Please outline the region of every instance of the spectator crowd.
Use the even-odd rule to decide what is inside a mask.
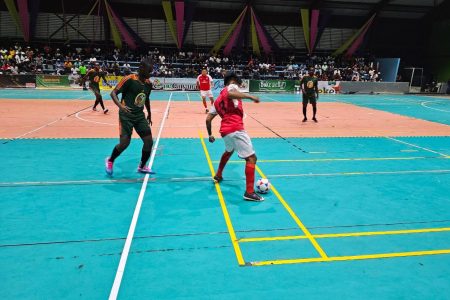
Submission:
[[[220,55],[212,55],[205,51],[178,51],[160,50],[156,48],[143,52],[123,51],[116,49],[107,50],[98,48],[86,48],[65,46],[64,48],[53,48],[46,46],[40,48],[16,45],[11,47],[0,47],[0,74],[46,74],[79,76],[85,74],[85,69],[91,67],[94,63],[99,63],[102,69],[112,75],[126,75],[132,73],[137,67],[139,61],[144,55],[153,57],[154,67],[152,76],[159,77],[194,78],[198,76],[202,68],[206,67],[213,78],[221,78],[226,71],[233,70],[244,78],[255,79],[299,79],[308,73],[309,68],[314,68],[315,73],[319,80],[371,81],[381,81],[380,74],[373,59],[363,58],[344,59],[327,56],[309,56],[301,57],[280,55],[279,57],[273,56],[267,59],[259,59],[243,52],[227,57]]]

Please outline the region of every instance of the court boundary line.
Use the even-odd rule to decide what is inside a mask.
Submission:
[[[357,232],[339,233],[315,234],[311,235],[316,239],[331,238],[337,238],[356,237],[369,236],[392,235],[419,234],[426,233],[446,232],[450,231],[450,227],[442,227],[440,228],[432,228],[414,229],[400,230],[378,231]],[[263,242],[272,241],[281,241],[294,240],[307,239],[307,236],[303,235],[294,235],[292,236],[282,236],[266,237],[244,238],[237,240],[241,243]]]
[[[51,181],[32,181],[0,182],[0,188],[31,186],[49,186],[72,185],[83,185],[106,184],[131,184],[143,182],[144,178],[131,178],[125,179],[109,180],[73,180]],[[268,177],[275,178],[306,177],[331,176],[346,176],[369,175],[387,175],[410,174],[445,174],[450,173],[450,169],[436,170],[415,170],[393,171],[356,172],[328,173],[311,173],[289,174],[269,174]],[[180,177],[158,178],[150,178],[148,182],[202,182],[211,180],[211,177],[207,176],[194,176],[192,177]],[[246,178],[242,176],[238,179],[226,179],[225,182],[237,181]]]
[[[39,246],[59,244],[84,243],[124,240],[127,238],[125,237],[105,237],[105,238],[78,240],[66,240],[39,242],[34,242],[14,244],[0,244],[0,248],[35,246]],[[419,224],[444,223],[450,222],[450,220],[435,220],[437,221],[398,223],[386,224],[344,225],[321,227],[322,226],[314,227],[310,227],[310,229],[345,228],[367,227],[382,226],[408,225]],[[177,234],[154,235],[140,236],[135,236],[134,239],[164,238],[179,237],[193,236],[214,235],[229,234],[229,231],[216,231],[214,232],[189,232]],[[254,229],[252,230],[237,230],[236,232],[242,233],[255,232],[269,232],[291,230],[298,230],[297,226],[292,228],[279,228],[263,230]],[[251,239],[259,239],[257,238],[243,238],[238,240],[238,242],[259,242],[260,241],[252,241]],[[278,237],[276,236],[272,237],[266,237],[269,239]],[[426,229],[414,229],[417,230],[428,230]],[[403,231],[401,230],[393,230],[396,231]],[[443,229],[438,227],[436,229]],[[284,235],[279,237],[285,237]],[[250,239],[249,241],[244,240]]]
[[[440,102],[443,100],[431,100],[427,101],[424,101],[420,103],[421,106],[432,110],[439,111],[443,112],[450,113],[450,111],[448,110],[439,109],[428,106],[425,104],[432,103]],[[447,101],[449,100],[444,100]]]
[[[271,189],[272,191],[287,211],[291,217],[294,221],[299,227],[311,243],[316,250],[320,255],[322,259],[326,260],[328,257],[324,250],[323,249],[318,243],[313,236],[302,222],[300,219],[274,186],[272,184]],[[263,178],[267,178],[260,168],[256,165],[255,164],[255,168],[259,175]]]
[[[97,124],[113,126],[119,125],[117,124],[107,123],[103,122],[95,121],[85,119],[80,116],[80,113],[84,111],[81,111],[79,112],[74,116],[81,121]]]
[[[404,144],[420,149],[433,153],[437,154],[444,157],[445,158],[450,158],[450,155],[444,154],[434,150],[420,146],[416,144],[415,144],[400,140],[390,136],[385,136],[385,138],[396,142]]]
[[[382,161],[409,160],[432,159],[450,159],[450,157],[444,157],[440,156],[432,156],[428,157],[426,156],[422,156],[388,157],[361,158],[328,158],[306,159],[286,159],[262,160],[258,160],[258,163],[280,163],[303,162],[333,162],[338,161],[336,162],[347,161]],[[227,163],[244,163],[243,161],[237,160],[231,160]],[[213,161],[213,163],[219,163],[219,161]]]
[[[303,149],[303,148],[292,142],[291,141],[289,137],[285,137],[281,135],[263,123],[251,115],[249,113],[248,116],[266,129],[274,134],[276,136],[273,138],[280,138],[289,144],[296,149],[304,153],[309,153],[309,152]]]
[[[445,174],[450,173],[450,169],[446,169],[442,170],[438,169],[436,170],[415,170],[393,171],[384,171],[362,172],[347,172],[325,173],[314,173],[292,174],[273,174],[269,176],[272,178],[279,178],[300,177],[319,177],[324,176],[322,177],[331,176],[350,176],[373,175],[390,175],[413,174]]]
[[[127,261],[135,231],[140,212],[142,205],[144,196],[147,188],[147,184],[149,179],[149,174],[146,174],[143,182],[137,202],[135,208],[125,243],[123,248],[113,284],[109,296],[109,300],[113,300],[117,299],[122,280],[124,274]],[[169,110],[173,94],[171,93],[168,101],[164,115],[161,121],[161,123],[155,144],[154,144],[148,167],[151,168],[154,162],[156,151],[158,147],[162,132]]]
[[[227,228],[233,247],[239,266],[245,266],[246,264],[234,229],[226,204],[225,199],[221,190],[219,182],[214,183],[219,200],[219,201],[226,224]],[[212,176],[213,177],[215,176],[215,172],[212,163],[209,152],[204,141],[203,135],[199,129],[200,139],[206,159]]]
[[[446,254],[450,254],[450,249],[440,249],[436,250],[414,251],[385,253],[367,254],[362,255],[340,256],[331,256],[325,259],[319,257],[315,258],[309,258],[287,259],[273,260],[261,261],[247,262],[247,266],[257,266],[278,265],[295,264],[308,263],[319,262],[323,262],[330,263],[328,262],[347,261],[363,260],[376,259],[382,259],[404,257],[418,256],[441,255]]]

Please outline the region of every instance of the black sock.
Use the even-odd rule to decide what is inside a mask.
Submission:
[[[114,162],[114,161],[121,153],[122,152],[118,150],[117,147],[114,147],[114,148],[111,155],[109,160],[112,162]]]
[[[98,100],[98,101],[100,104],[103,110],[105,110],[105,107],[102,99],[101,96],[100,96]]]
[[[96,107],[99,103],[99,101],[97,97],[96,99],[93,107],[95,110]]]
[[[147,151],[144,151],[143,149],[142,154],[141,161],[139,167],[141,168],[145,166],[150,156],[151,152]]]
[[[316,118],[317,108],[316,106],[313,106],[313,118]]]
[[[307,107],[305,104],[303,107],[303,113],[305,120],[307,118],[306,115],[307,111]]]

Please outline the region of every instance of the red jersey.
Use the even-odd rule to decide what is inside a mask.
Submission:
[[[244,114],[242,103],[242,99],[230,99],[228,96],[229,91],[228,90],[229,87],[225,87],[220,93],[218,97],[214,103],[214,108],[216,113],[222,118],[221,123],[220,129],[220,133],[222,137],[234,132],[244,130],[243,118]]]
[[[197,83],[199,86],[200,91],[207,91],[211,90],[211,86],[213,82],[213,80],[211,76],[210,75],[202,76],[204,75],[199,75],[197,78]]]

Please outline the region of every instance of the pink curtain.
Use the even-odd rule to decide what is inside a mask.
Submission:
[[[121,21],[117,16],[114,11],[109,4],[108,4],[110,11],[116,25],[122,36],[124,40],[132,50],[137,48],[137,46],[134,40],[128,32],[124,25]]]
[[[224,50],[224,55],[228,55],[230,54],[232,49],[235,44],[240,33],[242,28],[244,18],[245,18],[247,8],[246,8],[239,21],[231,37]]]
[[[254,19],[257,33],[262,47],[265,53],[268,54],[272,52],[272,50],[267,38],[261,25],[255,15],[253,9],[252,10],[252,16]]]
[[[28,4],[28,0],[17,0],[18,7],[22,25],[24,37],[24,41],[29,42],[30,32],[29,19]]]
[[[176,1],[175,3],[176,17],[177,35],[178,41],[178,48],[181,49],[182,47],[183,41],[183,37],[184,27],[183,29],[184,17],[185,5],[184,1]]]
[[[311,15],[310,35],[310,52],[312,52],[314,48],[318,31],[319,12],[319,10],[312,10]]]

